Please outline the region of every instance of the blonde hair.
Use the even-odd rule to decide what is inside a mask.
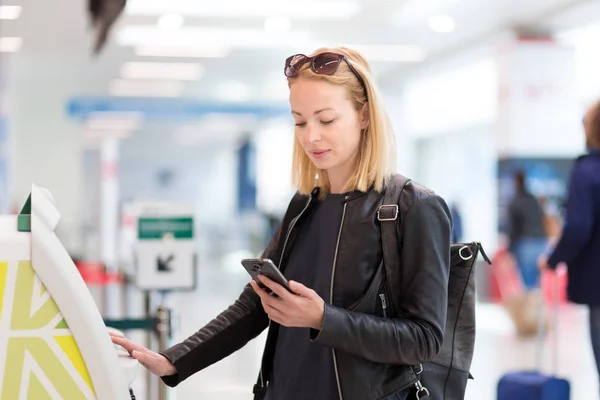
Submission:
[[[295,77],[288,78],[288,87],[299,78],[320,79],[332,84],[344,86],[357,112],[361,113],[365,104],[367,104],[369,122],[367,128],[362,131],[359,146],[355,170],[347,182],[343,192],[356,191],[367,192],[371,187],[376,191],[381,191],[389,177],[395,172],[396,154],[395,138],[390,121],[374,84],[369,64],[364,57],[354,50],[346,48],[322,48],[315,51],[312,55],[319,54],[325,52],[331,52],[344,55],[364,81],[364,88],[345,62],[341,62],[337,71],[332,75],[325,75],[315,74],[310,67],[310,62],[303,65],[299,74]],[[294,142],[292,170],[292,180],[298,191],[303,194],[309,194],[315,186],[319,186],[321,195],[325,196],[331,191],[330,184],[326,171],[317,169],[305,152],[296,135]]]

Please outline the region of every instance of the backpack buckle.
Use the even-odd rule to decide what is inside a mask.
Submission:
[[[399,210],[398,205],[394,204],[395,205],[381,205],[378,210],[377,213],[377,217],[379,221],[394,221],[397,219]],[[382,214],[383,211],[383,216]]]
[[[420,380],[415,383],[415,386],[417,390],[417,391],[415,395],[417,400],[424,400],[429,399],[430,393],[428,389],[421,384]]]
[[[415,374],[418,375],[422,374],[424,369],[423,364],[419,364],[419,368],[418,371],[415,371]]]
[[[416,396],[417,400],[426,400],[430,395],[429,391],[424,387],[417,391]]]

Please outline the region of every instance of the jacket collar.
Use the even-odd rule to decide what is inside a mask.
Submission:
[[[347,201],[352,201],[362,197],[366,195],[367,193],[368,192],[363,192],[356,190],[358,191],[355,191],[349,192],[344,195],[344,200]]]
[[[355,200],[364,196],[369,192],[362,192],[358,190],[354,191],[347,192],[341,194],[344,201],[350,201]],[[320,191],[320,187],[316,187],[312,190],[311,194],[311,198],[313,199],[317,199],[319,195]],[[369,187],[369,191],[373,190]]]

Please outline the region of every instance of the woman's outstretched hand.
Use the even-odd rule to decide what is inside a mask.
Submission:
[[[256,293],[260,296],[263,307],[271,320],[285,327],[307,327],[320,330],[322,326],[324,315],[324,300],[313,290],[295,281],[289,281],[288,284],[293,293],[291,293],[284,287],[264,276],[260,275],[259,280],[277,296],[270,294],[259,286],[255,281],[251,281],[251,284]]]
[[[165,357],[160,354],[150,350],[143,346],[135,343],[121,335],[113,332],[109,332],[112,342],[123,347],[127,352],[154,375],[161,376],[167,376],[175,374],[177,372],[174,365]]]

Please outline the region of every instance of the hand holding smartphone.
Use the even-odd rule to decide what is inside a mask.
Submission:
[[[270,320],[284,327],[311,328],[317,330],[323,326],[325,303],[318,293],[298,282],[288,281],[272,261],[268,259],[245,259],[240,262],[255,281],[250,284],[259,298],[264,311]],[[263,274],[263,279],[272,289],[266,288],[258,277]],[[289,288],[293,282],[294,292]],[[275,282],[282,287],[276,286]]]
[[[287,289],[288,291],[292,292],[288,286],[288,282],[281,272],[270,259],[253,258],[251,259],[244,259],[240,262],[256,283],[263,289],[270,291],[258,278],[259,275],[263,275]]]

